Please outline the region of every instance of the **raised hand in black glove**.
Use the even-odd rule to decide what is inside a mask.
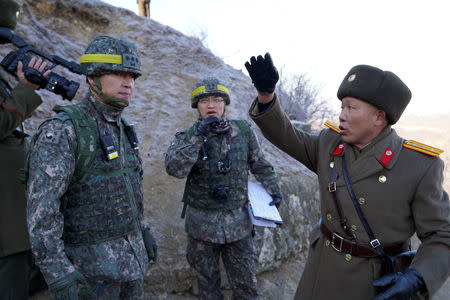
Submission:
[[[155,240],[149,229],[144,229],[142,233],[143,235],[144,243],[148,256],[149,261],[151,261],[156,262],[157,256],[157,245]]]
[[[246,61],[245,66],[249,74],[256,89],[260,92],[274,93],[275,87],[279,79],[279,75],[277,69],[274,67],[272,59],[269,53],[265,53],[264,59],[260,54],[256,59],[254,56],[250,58],[250,63]]]
[[[200,122],[200,123],[194,134],[196,135],[200,135],[204,137],[206,137],[210,131],[212,126],[215,124],[221,123],[220,122],[220,120],[216,117],[208,117]]]
[[[282,200],[282,196],[280,195],[275,195],[272,197],[272,201],[268,204],[271,206],[275,205],[278,209]]]
[[[405,269],[404,273],[391,273],[384,276],[374,281],[373,284],[376,287],[383,288],[387,289],[383,292],[378,294],[373,300],[389,300],[393,299],[398,300],[408,300],[412,299],[414,294],[418,291],[422,290],[425,286],[424,282],[422,277],[418,271],[414,269]]]

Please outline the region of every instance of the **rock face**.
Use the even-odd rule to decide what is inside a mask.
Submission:
[[[256,93],[248,76],[241,71],[234,69],[215,56],[196,38],[188,37],[169,27],[126,10],[109,6],[97,0],[23,0],[22,15],[15,33],[42,51],[78,62],[89,41],[99,35],[110,35],[132,41],[140,51],[143,75],[136,81],[135,94],[125,115],[130,123],[134,123],[141,143],[140,147],[144,165],[144,175],[145,215],[151,225],[159,247],[159,261],[150,267],[146,275],[146,292],[156,295],[189,291],[193,290],[195,275],[185,259],[186,236],[184,230],[184,221],[180,217],[182,205],[181,200],[185,181],[167,176],[164,167],[164,154],[176,131],[187,128],[197,119],[197,111],[190,108],[189,96],[194,83],[202,77],[213,76],[220,78],[231,92],[231,105],[226,108],[228,117],[248,120],[247,110]],[[307,235],[318,218],[318,198],[316,177],[302,166],[274,147],[262,137],[258,129],[254,125],[265,153],[274,166],[282,182],[284,200],[279,210],[284,220],[284,225],[275,229],[257,228],[256,238],[260,247],[259,264],[259,273],[266,271],[278,271],[286,260],[300,259],[308,244]],[[45,91],[40,91],[45,101],[24,126],[32,134],[41,122],[52,115],[51,108],[56,104],[69,104],[58,95]],[[84,77],[69,72],[63,68],[55,67],[54,72],[79,82],[81,86],[73,102],[81,100],[87,90]],[[0,54],[3,57],[16,47],[3,45]],[[301,270],[295,275],[298,280]]]

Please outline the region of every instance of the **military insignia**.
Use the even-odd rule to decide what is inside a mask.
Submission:
[[[45,137],[46,138],[41,140],[45,143],[53,144],[55,145],[59,144],[61,136],[61,133],[57,131],[48,131],[43,134]]]
[[[440,155],[440,154],[445,151],[440,149],[421,143],[413,140],[407,140],[403,142],[403,147],[418,151],[419,152],[432,156],[436,157]]]
[[[325,126],[338,133],[341,134],[341,130],[340,132],[338,125],[336,125],[336,124],[332,122],[327,120],[324,124]]]
[[[353,80],[356,78],[356,74],[353,74],[349,76],[347,80],[349,82],[355,81]]]
[[[342,153],[344,150],[344,144],[342,143],[338,145],[335,149],[332,154],[334,157],[334,155],[338,155],[342,154]]]
[[[393,154],[392,150],[388,147],[385,151],[383,155],[380,160],[383,165],[386,166],[388,165],[393,156]]]

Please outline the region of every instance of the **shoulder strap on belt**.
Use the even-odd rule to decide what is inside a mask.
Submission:
[[[382,271],[383,274],[391,273],[394,271],[393,258],[385,254],[384,250],[379,241],[375,236],[359,203],[357,200],[349,178],[346,164],[345,155],[342,158],[342,166],[344,179],[346,183],[347,188],[350,195],[355,208],[362,223],[368,235],[370,240],[370,244],[379,255],[383,262],[382,265],[383,270]]]

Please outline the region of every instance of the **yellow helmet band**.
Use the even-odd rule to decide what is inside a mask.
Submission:
[[[83,54],[80,59],[80,63],[107,63],[122,64],[122,57],[121,55],[103,54]]]
[[[191,99],[192,99],[198,95],[206,91],[206,86],[200,86],[193,90],[191,94]],[[222,91],[228,95],[229,95],[229,91],[228,90],[225,86],[221,85],[217,85],[217,90]]]

